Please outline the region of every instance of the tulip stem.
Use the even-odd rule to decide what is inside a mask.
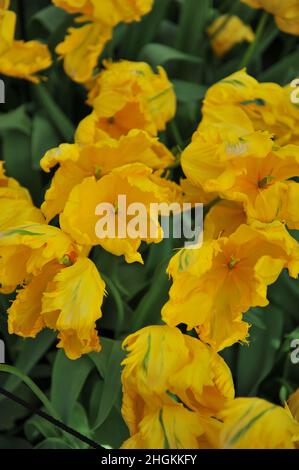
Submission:
[[[172,120],[169,125],[176,143],[180,150],[182,151],[184,147],[184,143],[179,129],[175,121],[176,120]]]
[[[33,91],[37,99],[41,106],[48,115],[54,125],[62,137],[67,142],[72,142],[74,137],[75,129],[71,121],[60,108],[52,97],[44,84],[40,84],[33,87]]]
[[[253,55],[256,49],[256,47],[260,39],[263,34],[267,21],[268,17],[268,13],[264,12],[261,16],[260,20],[257,27],[255,34],[255,38],[254,40],[249,46],[240,64],[239,68],[241,69],[248,66],[250,63],[253,57]]]

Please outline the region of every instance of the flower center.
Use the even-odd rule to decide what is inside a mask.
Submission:
[[[233,270],[237,265],[240,261],[240,259],[238,259],[233,256],[231,256],[230,261],[229,259],[228,266],[229,270]]]
[[[258,181],[258,186],[260,189],[264,189],[271,185],[275,179],[275,177],[271,175],[270,175],[265,176],[265,177]]]
[[[101,178],[102,172],[102,168],[100,166],[96,166],[95,171],[95,176],[96,180],[99,180]]]
[[[65,254],[59,261],[60,264],[65,266],[68,267],[72,266],[73,265],[75,261],[72,256],[73,255]]]

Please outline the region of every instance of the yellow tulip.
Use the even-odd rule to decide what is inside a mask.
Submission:
[[[218,114],[221,122],[226,107],[231,106],[242,109],[250,119],[256,131],[264,130],[273,135],[275,143],[279,145],[285,145],[290,143],[299,144],[299,109],[291,101],[290,93],[283,87],[275,83],[260,83],[255,79],[246,73],[246,70],[241,70],[225,78],[208,89],[203,108],[203,118],[202,125],[206,126],[214,122]]]
[[[85,25],[78,28],[70,28],[64,41],[57,46],[56,51],[64,60],[64,68],[66,73],[75,81],[79,83],[89,82],[92,78],[100,56],[106,44],[112,38],[113,27],[122,22],[126,22],[139,21],[144,14],[148,13],[151,9],[153,4],[153,0],[53,0],[54,4],[70,13],[80,13],[83,15],[75,20],[80,23],[87,22]]]
[[[26,337],[35,337],[45,326],[59,331],[60,342],[58,346],[64,349],[69,358],[75,359],[88,352],[100,350],[99,340],[95,323],[97,319],[101,317],[101,306],[105,292],[105,285],[92,261],[83,256],[82,250],[65,234],[58,228],[42,224],[32,224],[13,228],[0,233],[0,280],[5,292],[13,292],[17,286],[24,286],[17,293],[16,299],[8,310],[8,325],[10,333]]]
[[[270,224],[256,223],[252,226],[242,225],[229,237],[223,237],[205,242],[201,248],[180,250],[171,260],[168,270],[174,281],[169,293],[170,299],[162,309],[162,318],[168,324],[173,326],[185,323],[190,330],[196,328],[201,340],[206,342],[216,349],[220,350],[233,344],[238,341],[246,341],[249,325],[242,320],[242,315],[251,307],[268,305],[267,287],[275,282],[282,270],[288,266],[291,277],[297,277],[299,272],[299,250],[297,242],[290,236],[284,226],[277,221]]]
[[[76,0],[53,0],[54,4],[70,13],[80,13],[94,21],[99,21],[110,26],[114,26],[121,22],[126,22],[139,21],[143,15],[147,14],[151,9],[153,4],[153,0]]]
[[[299,35],[299,0],[285,0],[282,2],[279,0],[240,0],[244,3],[254,8],[262,8],[266,11],[274,15],[277,26],[283,31],[287,33],[295,35]]]
[[[292,415],[297,422],[299,423],[299,389],[298,389],[292,394],[291,394],[288,400],[288,406]]]
[[[244,210],[242,204],[231,201],[226,201],[224,200],[219,202],[211,208],[205,218],[204,223],[204,240],[217,239],[220,237],[228,237],[236,231],[240,225],[247,223],[247,218]]]
[[[56,53],[64,59],[64,68],[66,73],[76,82],[83,83],[87,81],[92,77],[94,69],[98,63],[98,59],[101,54],[106,43],[112,36],[112,29],[108,26],[98,23],[89,23],[78,28],[69,28],[68,33],[63,42],[56,47]]]
[[[92,145],[70,144],[63,144],[59,147],[48,151],[42,159],[41,164],[42,169],[48,172],[59,163],[59,167],[52,180],[51,185],[46,194],[42,209],[48,221],[58,214],[62,212],[73,187],[82,182],[85,177],[94,176],[98,179],[106,175],[113,169],[129,163],[140,162],[155,170],[164,169],[169,166],[174,162],[174,158],[164,145],[155,138],[149,136],[146,132],[137,130],[131,130],[127,136],[123,136],[118,140],[113,139],[106,135]]]
[[[88,177],[74,187],[70,193],[63,212],[60,216],[60,222],[62,229],[81,245],[99,245],[109,252],[118,256],[124,255],[127,263],[138,262],[143,263],[142,258],[138,250],[142,241],[149,243],[159,243],[163,237],[162,230],[158,222],[151,218],[150,207],[151,203],[169,203],[176,202],[180,194],[180,189],[175,183],[165,184],[163,179],[156,175],[152,175],[152,169],[140,163],[133,163],[115,169],[99,180],[94,177]],[[133,224],[134,217],[126,214],[126,208],[118,207],[120,195],[126,198],[126,207],[134,203],[141,204],[145,211],[144,231],[136,236],[132,237],[127,235],[127,227],[131,220]],[[96,226],[100,219],[96,214],[96,209],[101,203],[109,204],[112,209],[109,216],[115,229],[114,234],[109,232],[108,227],[103,236],[96,233]],[[153,221],[155,236],[151,235],[147,229]]]
[[[207,31],[211,39],[211,45],[214,52],[218,57],[222,57],[228,52],[237,44],[246,41],[250,43],[254,40],[255,36],[251,27],[246,25],[239,17],[235,16],[222,15],[212,22]]]
[[[221,116],[223,120],[209,124],[205,121],[200,125],[199,130],[193,137],[192,143],[186,148],[182,155],[182,166],[185,174],[192,184],[207,192],[217,193],[222,198],[236,201],[243,203],[245,212],[249,220],[258,220],[265,223],[279,220],[287,224],[289,228],[295,229],[299,228],[299,220],[296,201],[298,200],[299,186],[292,178],[299,175],[299,146],[289,145],[281,148],[274,144],[268,133],[254,132],[249,127],[245,130],[247,116],[241,109],[233,107],[224,107]],[[212,120],[212,113],[210,109],[207,116]]]
[[[27,223],[33,222],[44,223],[44,218],[41,211],[34,206],[28,190],[20,186],[18,182],[13,178],[9,178],[5,175],[3,162],[0,162],[0,231],[3,231],[9,228]]]
[[[50,66],[52,62],[50,53],[47,46],[37,41],[29,41],[27,42],[14,40],[16,23],[16,15],[14,12],[4,9],[0,10],[0,73],[6,75],[26,79],[35,83],[39,83],[40,79],[36,74]],[[3,2],[1,6],[3,8],[8,8],[9,4],[8,2]]]
[[[124,61],[113,63],[105,61],[105,70],[100,73],[91,88],[88,103],[93,106],[96,117],[89,118],[88,123],[104,131],[111,136],[117,138],[134,128],[143,129],[154,135],[165,129],[167,122],[174,117],[176,110],[176,99],[172,84],[168,79],[166,72],[162,67],[158,67],[158,73],[154,73],[150,66],[145,63]]]
[[[234,396],[234,387],[229,369],[221,357],[216,353],[197,339],[184,335],[176,328],[165,326],[154,326],[144,328],[126,339],[124,345],[129,355],[123,362],[124,368],[122,373],[123,395],[123,402],[122,413],[129,428],[131,437],[124,443],[123,448],[200,448],[203,444],[208,445],[209,439],[204,435],[206,430],[216,426],[214,417],[223,407],[226,402],[232,400]]]

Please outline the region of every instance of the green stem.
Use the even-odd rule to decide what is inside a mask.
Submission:
[[[253,57],[253,55],[256,49],[257,44],[259,43],[260,39],[263,34],[267,21],[268,17],[268,13],[264,12],[261,16],[259,23],[256,30],[255,37],[254,41],[250,44],[240,64],[239,68],[241,69],[248,66],[250,63]]]
[[[72,142],[74,138],[75,129],[72,123],[68,117],[64,113],[56,103],[48,91],[44,84],[40,84],[33,87],[33,91],[36,96],[38,101],[51,120],[53,124],[56,128],[62,137],[66,142]]]
[[[175,141],[180,150],[183,150],[184,146],[183,138],[182,137],[179,129],[174,119],[169,124],[169,126],[173,135]]]
[[[18,377],[19,378],[28,386],[35,395],[43,404],[47,410],[54,418],[59,419],[61,418],[58,415],[50,402],[39,387],[27,376],[22,372],[16,368],[12,366],[0,364],[0,373],[2,372],[11,374]]]

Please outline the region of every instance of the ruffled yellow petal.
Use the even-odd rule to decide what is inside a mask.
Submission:
[[[237,230],[238,227],[243,224],[246,224],[247,218],[242,205],[240,204],[229,201],[221,201],[211,208],[204,221],[204,240],[214,239],[218,239],[220,237],[227,237]]]
[[[19,200],[1,199],[0,197],[0,230],[4,231],[12,227],[34,222],[41,223],[41,224],[45,222],[44,218],[40,210],[33,206],[32,203],[26,200]]]
[[[254,8],[263,8],[268,12],[274,15],[277,25],[281,30],[287,33],[295,35],[299,35],[299,5],[297,0],[285,0],[283,3],[278,0],[240,0],[244,3]]]
[[[48,284],[61,267],[56,263],[51,263],[45,266],[40,274],[33,278],[31,282],[18,292],[16,299],[12,304],[8,311],[8,321],[9,333],[25,337],[34,337],[46,326],[42,314],[42,296]]]
[[[222,15],[212,22],[207,31],[209,36],[211,37],[211,45],[215,53],[218,57],[222,57],[229,51],[237,44],[246,41],[250,43],[254,40],[255,36],[253,31],[251,27],[246,25],[239,17],[235,16]]]
[[[51,65],[52,61],[50,53],[47,46],[36,41],[22,42],[24,41],[15,41],[12,46],[0,55],[0,73],[10,76],[26,79],[34,83],[39,83],[40,79],[37,74],[41,71],[46,69]]]
[[[275,142],[279,145],[284,145],[290,143],[299,144],[299,109],[292,104],[289,94],[284,88],[275,83],[260,83],[255,79],[246,73],[246,70],[241,70],[225,78],[208,89],[205,99],[203,109],[203,121],[206,125],[215,123],[215,116],[222,118],[222,109],[228,106],[232,106],[243,110],[252,121],[255,130],[261,130],[269,132],[274,136]]]
[[[99,273],[92,261],[87,258],[79,257],[72,266],[64,268],[56,275],[48,286],[43,295],[42,304],[42,314],[46,325],[59,331],[60,342],[58,347],[63,348],[70,359],[76,359],[83,354],[100,350],[99,339],[96,330],[96,322],[101,316],[101,307],[105,292],[105,284],[101,278]]]
[[[199,448],[199,441],[204,432],[201,422],[201,418],[199,414],[188,410],[178,403],[176,406],[165,406],[160,409],[147,414],[139,424],[139,432],[134,435],[123,444],[122,448],[127,449],[195,449]]]
[[[123,61],[117,63],[105,62],[106,70],[100,73],[89,93],[89,102],[93,107],[98,118],[97,127],[103,130],[114,138],[118,138],[133,128],[143,129],[154,135],[165,129],[166,123],[174,117],[176,109],[176,99],[172,84],[168,79],[166,72],[162,67],[158,67],[156,74],[147,63]]]
[[[59,164],[59,167],[52,180],[51,185],[45,196],[45,201],[42,206],[42,210],[46,216],[47,220],[51,220],[54,216],[62,212],[72,189],[86,177],[90,176],[94,176],[98,179],[106,175],[112,170],[116,168],[132,162],[141,162],[153,169],[162,169],[170,165],[174,160],[174,158],[164,145],[160,143],[157,139],[150,136],[145,131],[131,130],[128,135],[121,137],[118,141],[107,136],[93,145],[83,146],[76,144],[63,144],[59,148],[48,151],[41,161],[42,168],[47,171]]]
[[[255,398],[239,398],[227,404],[219,416],[224,422],[219,435],[219,448],[250,449],[294,449],[296,441],[299,439],[299,424],[291,417],[287,411],[280,407],[261,399]]]
[[[0,56],[13,45],[15,32],[16,22],[16,14],[11,11],[5,11],[8,7],[7,2],[5,5],[2,0],[2,6],[0,2]]]
[[[165,326],[151,326],[127,337],[124,343],[124,348],[128,351],[128,356],[123,362],[124,367],[123,376],[123,383],[129,377],[134,378],[136,382],[136,386],[140,394],[146,397],[148,393],[158,395],[167,390],[169,380],[177,370],[187,363],[188,359],[188,349],[185,344],[184,337],[178,329]]]
[[[34,275],[38,275],[43,267],[49,262],[55,260],[62,263],[66,256],[72,258],[77,256],[79,250],[71,239],[59,229],[55,227],[37,223],[35,224],[25,225],[12,228],[0,233],[0,256],[2,269],[7,270],[15,258],[16,254],[20,252],[24,254],[20,258],[20,263],[25,265],[27,269],[23,273],[25,278],[25,273]],[[18,267],[14,266],[10,269],[18,271]],[[19,279],[19,284],[22,284],[23,279]]]
[[[61,228],[80,244],[85,245],[100,245],[108,251],[118,256],[124,255],[128,263],[136,261],[142,262],[141,256],[137,251],[142,240],[149,243],[153,242],[157,243],[161,241],[163,235],[158,224],[155,236],[151,236],[150,230],[151,224],[150,204],[166,202],[171,203],[174,192],[172,187],[159,183],[159,177],[151,178],[153,170],[140,163],[126,165],[115,169],[109,174],[97,181],[94,177],[85,178],[82,183],[75,187],[70,194],[64,210],[60,217]],[[133,203],[142,204],[145,212],[142,221],[144,225],[142,232],[133,237],[128,235],[129,224],[134,222],[134,217],[127,215],[126,208],[118,206],[120,191],[121,187],[121,195],[126,197],[126,207]],[[106,213],[105,218],[96,215],[96,209],[101,203],[111,205],[103,211]],[[102,219],[104,220],[109,219],[105,224],[115,229],[115,233],[110,235],[109,228],[98,227]]]
[[[83,83],[91,79],[93,75],[93,71],[97,64],[99,58],[107,41],[111,38],[112,32],[111,28],[99,23],[90,23],[78,28],[69,28],[68,33],[64,41],[57,46],[56,51],[64,60],[64,68],[66,73],[76,82]]]
[[[169,293],[171,300],[163,307],[162,316],[165,322],[173,326],[184,323],[191,329],[196,327],[200,338],[217,349],[221,349],[234,343],[246,339],[249,325],[242,321],[242,316],[250,307],[267,305],[267,287],[274,282],[284,268],[288,268],[291,276],[297,277],[299,270],[298,262],[299,258],[298,244],[288,233],[284,226],[280,223],[264,224],[257,222],[251,226],[242,224],[230,237],[207,242],[199,249],[189,250],[184,250],[178,253],[170,264],[169,271],[174,281]]]
[[[53,0],[53,3],[57,6],[64,9],[70,13],[81,13],[90,18],[97,21],[100,21],[110,26],[114,26],[121,22],[128,22],[137,21],[151,10],[153,4],[153,0],[101,0],[99,3],[99,0]]]
[[[292,415],[297,422],[299,423],[299,389],[298,389],[289,397],[288,402],[288,406]]]

